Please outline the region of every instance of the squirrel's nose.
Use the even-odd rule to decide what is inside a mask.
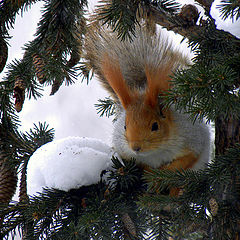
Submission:
[[[140,152],[141,148],[140,146],[133,146],[133,150],[136,152]]]

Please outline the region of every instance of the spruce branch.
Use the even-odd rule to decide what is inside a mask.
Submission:
[[[232,21],[234,21],[234,16],[236,21],[239,19],[240,15],[240,2],[237,0],[222,0],[221,3],[216,7],[220,10],[221,14],[221,18],[222,16],[223,20],[225,20],[229,17],[231,17]]]
[[[6,64],[8,56],[8,47],[5,39],[0,35],[0,73],[2,72]]]
[[[79,62],[79,65],[78,63],[77,69],[80,70],[80,74],[79,75],[82,79],[82,83],[85,79],[87,81],[87,85],[92,78],[93,76],[93,73],[88,69],[92,69],[91,68],[89,65],[89,63],[85,62],[81,62],[83,61]]]
[[[15,22],[16,16],[19,12],[20,10],[22,15],[23,11],[24,11],[28,10],[31,5],[39,1],[40,0],[17,0],[19,1],[13,0],[9,0],[11,1],[2,1],[0,4],[0,20],[1,18],[0,28],[1,32],[6,29],[12,28]]]
[[[125,160],[120,161],[118,158],[113,156],[112,159],[113,164],[113,168],[117,170],[115,171],[111,171],[110,174],[109,179],[115,179],[112,184],[114,184],[110,187],[113,187],[119,191],[131,194],[136,194],[136,192],[141,192],[144,188],[144,180],[142,179],[143,171],[136,164],[135,160],[133,159],[129,161]]]
[[[23,79],[29,99],[32,95],[35,99],[41,96],[39,85],[36,80],[36,76],[40,84],[53,84],[51,95],[53,95],[60,87],[64,81],[68,84],[72,84],[77,78],[77,72],[79,69],[75,67],[75,66],[80,58],[80,53],[78,49],[79,44],[82,45],[83,37],[85,33],[85,25],[84,8],[87,4],[86,0],[81,1],[75,0],[74,3],[71,1],[59,1],[53,0],[45,3],[44,8],[43,15],[39,23],[37,31],[35,35],[36,37],[34,40],[25,45],[25,53],[22,60],[16,60],[11,64],[9,65],[7,75],[4,80],[9,87],[9,89],[13,89],[14,83],[17,78]]]
[[[9,92],[11,96],[11,93],[14,89],[15,82],[19,79],[21,79],[23,84],[24,84],[27,95],[29,98],[33,97],[36,99],[42,96],[41,91],[42,90],[40,86],[36,81],[34,78],[34,74],[32,70],[32,59],[30,59],[26,54],[25,57],[20,61],[15,59],[14,61],[7,66],[8,70],[5,77],[4,78],[4,83],[9,91]]]
[[[173,0],[158,0],[156,1],[150,1],[150,3],[157,7],[160,11],[164,12],[168,12],[172,14],[176,13],[180,11],[181,4],[180,4]]]
[[[7,161],[7,165],[11,167],[16,170],[20,167],[23,162],[26,169],[27,163],[29,159],[35,150],[44,144],[53,140],[54,134],[54,130],[48,128],[49,126],[45,123],[39,123],[40,126],[34,125],[34,129],[30,129],[30,132],[22,133],[14,129],[10,130],[10,128],[5,128],[4,126],[0,126],[1,133],[0,137],[1,145],[1,149],[6,157]],[[21,169],[25,172],[24,168]]]
[[[112,1],[107,0],[102,2],[102,6],[101,4],[96,12],[100,16],[98,19],[102,19],[105,25],[105,23],[111,26],[113,30],[118,32],[119,37],[123,38],[127,37],[131,37],[132,33],[134,36],[135,26],[138,22],[138,18],[141,16],[140,13],[141,11],[145,13],[151,17],[152,21],[170,31],[173,31],[189,39],[196,38],[204,33],[206,26],[204,25],[197,25],[195,20],[192,25],[192,20],[190,23],[183,18],[180,9],[180,5],[175,2],[170,0],[158,1],[147,1],[143,0],[135,1],[134,4],[125,3],[128,7],[121,9],[124,3],[120,3],[116,0]],[[238,39],[229,33],[216,29],[216,25],[214,30],[225,36],[225,41],[229,38],[233,40]],[[212,1],[198,1],[207,9],[211,7]],[[188,14],[191,16],[193,13],[191,10]],[[209,19],[213,21],[210,15],[208,15]],[[205,20],[204,24],[208,24]],[[193,5],[186,5],[191,6],[196,7]],[[185,7],[184,5],[182,9]]]
[[[135,28],[135,24],[137,24],[138,23],[137,16],[139,13],[139,5],[140,1],[139,0],[129,1],[131,0],[126,0],[122,1],[116,0],[111,1],[107,0],[104,0],[100,2],[102,4],[97,6],[97,9],[96,14],[98,15],[97,18],[103,21],[104,25],[106,23],[111,26],[115,31],[116,29],[118,33],[118,37],[120,37],[123,39],[127,37],[131,37],[129,33],[134,33]]]
[[[111,98],[108,97],[103,100],[99,99],[98,101],[101,103],[93,105],[96,107],[98,115],[99,114],[100,114],[100,118],[101,117],[105,115],[106,117],[110,117],[110,116],[114,115],[116,110],[115,103]]]
[[[238,80],[238,73],[231,68],[230,67],[216,64],[211,68],[205,66],[205,64],[197,64],[188,69],[179,71],[175,74],[172,82],[174,87],[168,92],[166,99],[166,104],[174,104],[178,110],[189,113],[193,119],[199,118],[200,119],[206,118],[208,120],[215,120],[217,116],[222,116],[226,117],[231,115],[234,118],[238,118],[240,109],[238,97],[235,91]],[[207,106],[205,102],[209,103]]]
[[[4,128],[9,129],[16,129],[19,124],[19,119],[15,111],[14,105],[10,96],[12,91],[8,87],[8,85],[3,82],[1,82],[0,87],[0,100],[1,104],[0,105],[0,122],[3,127],[4,130]]]
[[[23,139],[28,142],[35,146],[36,149],[45,144],[52,141],[54,137],[54,130],[53,128],[49,128],[49,124],[45,123],[47,122],[41,123],[39,122],[37,126],[35,123],[33,129],[30,129],[29,132],[23,133],[21,134]]]
[[[144,206],[151,210],[154,214],[158,214],[170,222],[175,229],[170,229],[174,236],[177,236],[183,239],[185,235],[192,233],[192,227],[196,230],[194,226],[200,226],[197,230],[198,233],[206,236],[208,233],[208,227],[212,225],[214,231],[210,233],[213,239],[234,239],[239,228],[239,224],[237,220],[240,216],[239,201],[240,192],[238,175],[240,170],[239,160],[240,152],[240,146],[238,144],[233,148],[229,149],[226,155],[218,156],[208,165],[206,169],[197,171],[189,170],[172,172],[164,170],[154,170],[146,174],[147,181],[152,183],[154,186],[150,185],[148,193],[140,197],[140,206]],[[182,186],[183,189],[182,194],[177,197],[172,197],[164,195],[160,191],[155,192],[152,190],[159,190],[159,186],[165,187],[178,186]]]
[[[176,14],[171,16],[167,13],[160,12],[158,8],[152,5],[149,5],[147,11],[151,12],[153,20],[158,24],[170,31],[172,31],[181,35],[189,39],[194,38],[192,37],[196,38],[204,33],[205,29],[205,25],[191,25],[189,26],[184,23],[180,17]],[[219,32],[220,33],[224,33],[226,37],[226,39],[230,37],[234,40],[236,37],[222,30],[215,30]]]

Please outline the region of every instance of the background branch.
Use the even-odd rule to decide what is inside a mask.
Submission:
[[[207,11],[208,12],[210,12],[211,7],[213,2],[215,1],[213,0],[196,0],[194,1],[200,4],[200,5],[204,7]]]
[[[162,11],[160,11],[157,7],[150,4],[151,5],[146,5],[146,11],[151,14],[151,16],[156,24],[160,25],[165,28],[169,31],[172,31],[185,37],[189,39],[189,38],[196,37],[196,38],[203,34],[206,30],[206,29],[203,23],[203,25],[195,25],[197,24],[191,25],[189,25],[183,21],[185,20],[181,18],[180,14],[171,15]],[[222,30],[218,30],[215,26],[215,30],[220,34],[224,33],[227,40],[228,38],[237,40],[239,38],[237,38],[231,34]],[[206,8],[210,8],[212,3],[212,1],[199,0],[197,1],[206,7]]]

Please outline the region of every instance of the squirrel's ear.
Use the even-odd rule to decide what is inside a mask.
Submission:
[[[102,71],[104,76],[118,97],[122,105],[125,109],[134,101],[134,95],[133,93],[126,84],[126,83],[123,77],[119,64],[117,60],[113,59],[107,54],[106,53],[102,60]]]
[[[172,65],[170,64],[169,66],[159,69],[148,67],[145,68],[145,72],[147,80],[147,85],[145,99],[145,104],[150,106],[154,108],[158,103],[158,97],[162,92],[162,94],[170,88],[170,77]]]

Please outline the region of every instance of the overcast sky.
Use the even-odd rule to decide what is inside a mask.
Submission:
[[[98,138],[110,144],[111,144],[111,140],[112,124],[111,120],[105,117],[101,118],[97,114],[96,110],[94,106],[98,99],[102,99],[108,95],[99,85],[95,78],[88,84],[77,81],[71,86],[62,86],[58,92],[53,96],[49,96],[50,92],[50,87],[44,87],[44,97],[37,100],[31,99],[30,101],[26,99],[22,110],[19,114],[22,125],[21,130],[24,131],[32,127],[34,123],[42,122],[46,121],[51,127],[55,128],[57,139],[69,136],[84,136]],[[40,2],[32,6],[32,7],[28,12],[24,12],[23,17],[19,16],[16,21],[14,29],[9,32],[13,36],[10,42],[9,55],[8,62],[12,61],[14,58],[18,59],[22,57],[23,52],[21,48],[24,44],[33,39],[33,35],[36,31],[37,23],[41,16],[41,8],[43,4]],[[230,19],[224,22],[220,20],[218,11],[216,9],[212,11],[212,15],[216,18],[218,27],[230,31],[234,34],[240,36],[240,26],[239,21],[233,25]],[[180,47],[185,53],[189,54],[189,50],[186,46],[186,42],[180,45],[181,37],[171,32],[170,36],[179,48]],[[194,1],[178,1],[183,4]],[[93,9],[94,3],[90,1],[90,8]],[[217,5],[216,0],[213,6]]]

